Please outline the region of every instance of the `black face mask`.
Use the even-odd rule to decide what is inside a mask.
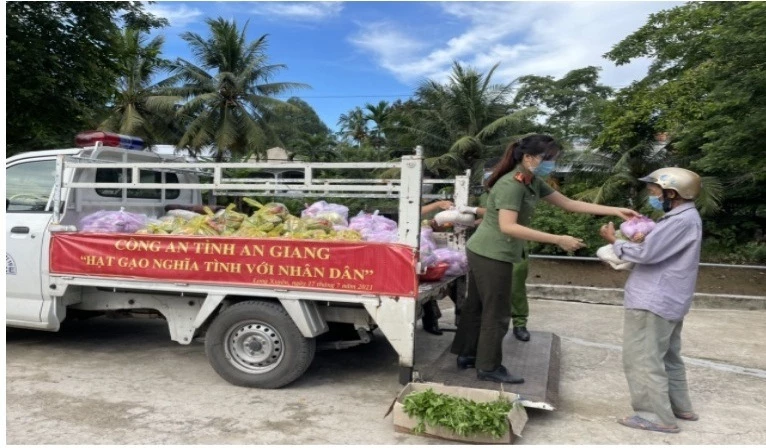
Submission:
[[[664,199],[662,204],[663,208],[663,211],[666,213],[672,210],[672,207],[671,200],[668,198],[663,193],[663,197]]]

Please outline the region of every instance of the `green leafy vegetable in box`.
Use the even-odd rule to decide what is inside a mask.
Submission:
[[[423,391],[411,393],[404,398],[404,411],[409,417],[418,419],[418,423],[414,430],[415,434],[425,432],[426,424],[433,427],[440,426],[451,430],[460,436],[467,437],[477,434],[488,434],[495,438],[499,438],[505,435],[509,430],[507,416],[514,404],[503,398],[490,402],[477,402],[464,398],[456,397],[435,392],[430,388]]]

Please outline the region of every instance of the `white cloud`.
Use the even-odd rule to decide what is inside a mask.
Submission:
[[[146,3],[144,6],[147,11],[159,17],[165,18],[170,22],[170,26],[182,28],[189,24],[199,20],[203,16],[203,12],[196,8],[190,8],[185,5],[175,6],[171,3]]]
[[[364,31],[350,37],[349,40],[360,49],[377,54],[381,66],[395,73],[407,70],[408,63],[399,61],[418,59],[418,55],[427,48],[426,44],[396,29],[395,24],[388,22],[379,22],[364,24]],[[420,66],[419,71],[435,69],[439,67],[426,67]]]
[[[303,21],[317,21],[336,16],[343,10],[343,4],[339,2],[321,1],[317,2],[261,2],[249,11],[253,14],[282,19],[289,19]]]
[[[681,4],[679,3],[635,2],[473,2],[469,3],[442,3],[442,11],[453,20],[466,25],[452,27],[458,31],[437,42],[427,42],[408,36],[403,27],[389,22],[384,30],[376,24],[360,24],[360,31],[349,40],[361,49],[371,53],[380,66],[388,70],[401,81],[407,83],[425,77],[444,81],[454,59],[483,71],[487,70],[497,62],[501,63],[493,79],[497,82],[508,82],[526,74],[561,76],[571,70],[591,65],[602,66],[601,83],[618,87],[624,86],[644,75],[649,64],[647,59],[638,60],[626,66],[618,67],[601,56],[613,46],[643,25],[651,13]],[[398,51],[403,46],[409,51]]]

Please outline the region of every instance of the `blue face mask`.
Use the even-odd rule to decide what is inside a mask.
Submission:
[[[648,202],[651,207],[657,210],[663,210],[663,203],[661,199],[659,197],[655,196],[648,196]]]
[[[536,176],[544,177],[548,175],[555,170],[555,161],[542,161],[533,171]]]

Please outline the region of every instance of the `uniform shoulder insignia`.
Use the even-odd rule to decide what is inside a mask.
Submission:
[[[521,183],[525,184],[523,185],[528,185],[532,182],[533,176],[531,175],[520,172],[518,172],[514,175],[514,179]]]

